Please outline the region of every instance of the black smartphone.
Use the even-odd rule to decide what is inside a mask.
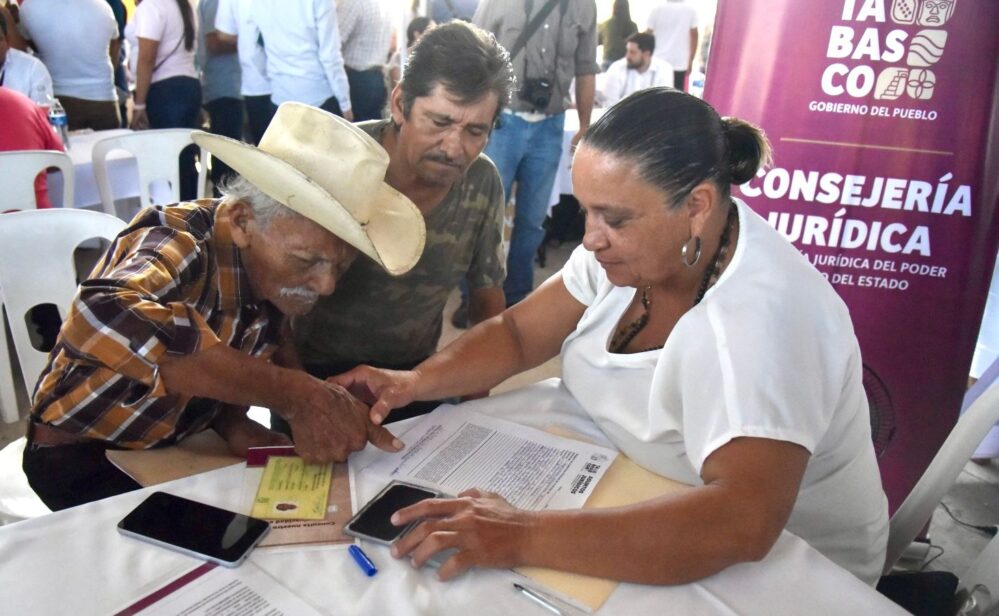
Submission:
[[[154,492],[117,524],[120,534],[128,536],[228,567],[237,567],[270,529],[269,522],[163,492]]]
[[[442,493],[423,487],[398,481],[394,481],[389,484],[361,509],[346,525],[344,532],[348,535],[371,540],[383,544],[391,544],[404,535],[411,527],[416,525],[419,521],[403,526],[394,526],[389,519],[398,510],[424,500],[444,496]]]

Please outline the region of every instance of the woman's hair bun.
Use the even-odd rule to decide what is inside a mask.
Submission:
[[[722,130],[726,145],[726,163],[728,167],[730,183],[740,185],[752,179],[760,168],[771,164],[771,148],[762,129],[742,120],[732,117],[721,118]]]

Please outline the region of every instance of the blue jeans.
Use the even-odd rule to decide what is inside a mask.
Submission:
[[[151,83],[147,97],[147,111],[150,127],[154,129],[171,128],[200,128],[198,123],[200,115],[202,95],[200,82],[195,77],[177,76]],[[191,145],[183,150],[180,157],[180,198],[185,201],[195,199],[197,191],[197,171],[195,165],[197,146]]]
[[[513,182],[517,182],[514,223],[507,263],[507,275],[504,287],[507,305],[517,303],[533,290],[534,276],[534,257],[544,237],[543,225],[548,209],[551,192],[557,173],[562,147],[564,123],[564,113],[555,114],[537,122],[530,122],[510,113],[502,113],[501,126],[493,131],[485,152],[498,168],[502,179],[505,194],[509,198]]]

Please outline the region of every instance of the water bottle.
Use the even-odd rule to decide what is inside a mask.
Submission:
[[[68,118],[66,113],[58,98],[52,98],[48,113],[49,121],[53,128],[59,136],[64,146],[68,151],[70,144],[68,132]]]

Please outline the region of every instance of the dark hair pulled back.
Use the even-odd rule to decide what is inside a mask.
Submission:
[[[586,146],[633,162],[642,178],[666,193],[669,207],[678,207],[695,187],[706,180],[717,184],[723,200],[728,201],[731,185],[744,183],[752,179],[760,167],[770,164],[770,147],[761,129],[736,118],[721,118],[710,105],[696,97],[670,88],[651,88],[634,93],[610,108],[584,135],[583,142]]]

